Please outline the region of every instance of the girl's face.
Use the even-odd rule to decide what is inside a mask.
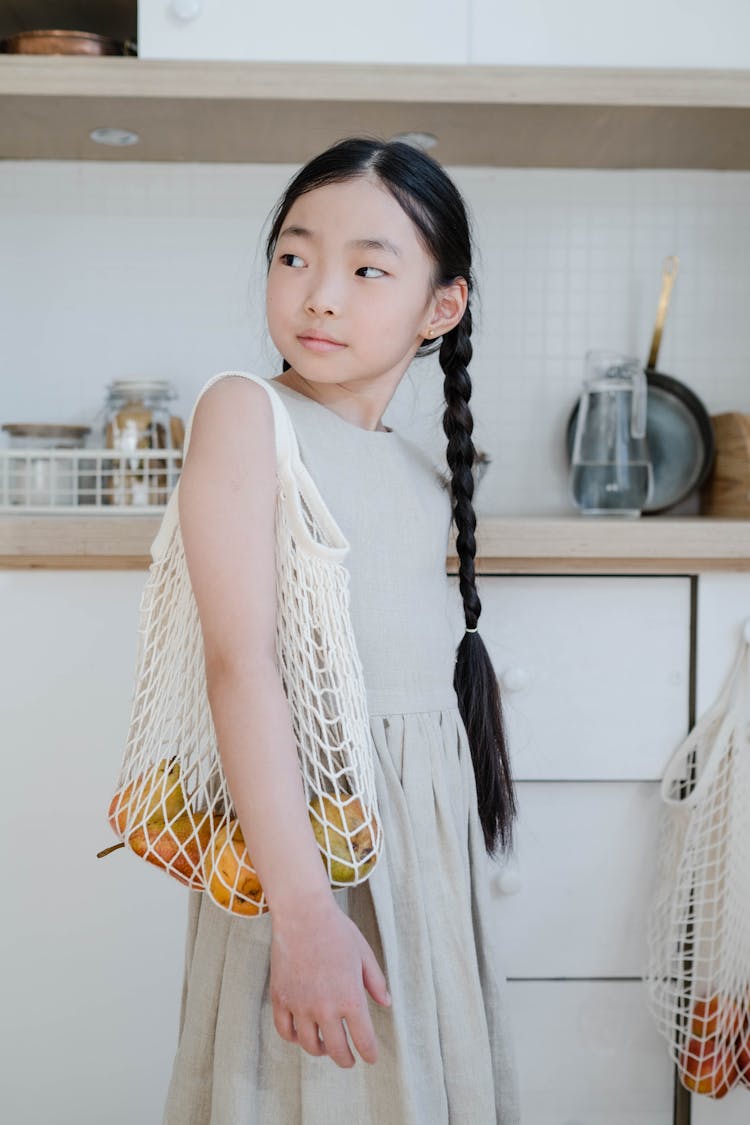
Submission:
[[[360,177],[354,180],[323,186],[298,197],[288,212],[279,236],[267,278],[266,309],[269,332],[278,350],[296,372],[313,382],[372,384],[386,378],[392,393],[425,336],[440,302],[429,290],[433,263],[419,241],[412,223],[395,199],[374,179]],[[334,346],[304,340],[308,333],[334,340]]]

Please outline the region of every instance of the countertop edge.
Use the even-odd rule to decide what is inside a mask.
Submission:
[[[574,515],[477,516],[475,566],[478,573],[606,573],[698,573],[706,571],[750,571],[750,520],[707,517],[589,517]],[[4,569],[146,569],[150,563],[150,547],[160,526],[162,515],[99,514],[86,516],[27,513],[0,515],[0,567]],[[446,552],[446,568],[449,573],[457,573],[456,530],[452,525]]]

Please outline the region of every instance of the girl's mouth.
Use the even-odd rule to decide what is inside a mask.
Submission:
[[[310,337],[301,336],[297,338],[307,349],[317,352],[329,352],[346,346],[346,345],[327,340]]]

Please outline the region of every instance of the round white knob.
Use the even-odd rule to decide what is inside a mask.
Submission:
[[[171,0],[171,9],[173,14],[182,20],[189,21],[195,19],[201,13],[202,7],[202,0]]]
[[[502,673],[500,679],[501,685],[509,691],[516,691],[521,690],[526,687],[530,679],[530,675],[528,670],[522,667],[509,667]]]
[[[501,872],[497,875],[495,880],[497,888],[503,895],[512,895],[518,893],[521,887],[521,882],[520,873],[515,869],[510,869]]]
[[[494,875],[492,881],[496,889],[503,895],[512,895],[517,893],[521,887],[521,879],[520,872],[517,860],[513,858],[509,858],[505,864]]]

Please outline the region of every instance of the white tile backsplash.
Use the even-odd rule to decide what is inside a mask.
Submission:
[[[750,173],[679,170],[584,170],[448,168],[469,203],[476,239],[475,353],[471,366],[476,443],[494,458],[475,496],[478,513],[573,513],[568,497],[564,429],[580,388],[585,350],[609,347],[647,358],[658,301],[664,258],[675,253],[680,260],[657,367],[686,381],[713,413],[732,409],[750,411],[750,273]],[[0,421],[94,421],[110,379],[138,375],[173,379],[180,390],[179,411],[186,416],[202,383],[215,371],[237,367],[273,376],[282,366],[264,327],[263,242],[275,201],[297,168],[290,165],[232,165],[101,162],[6,161],[0,164],[0,329],[4,343]],[[413,364],[384,418],[442,458],[441,373],[434,357]]]

